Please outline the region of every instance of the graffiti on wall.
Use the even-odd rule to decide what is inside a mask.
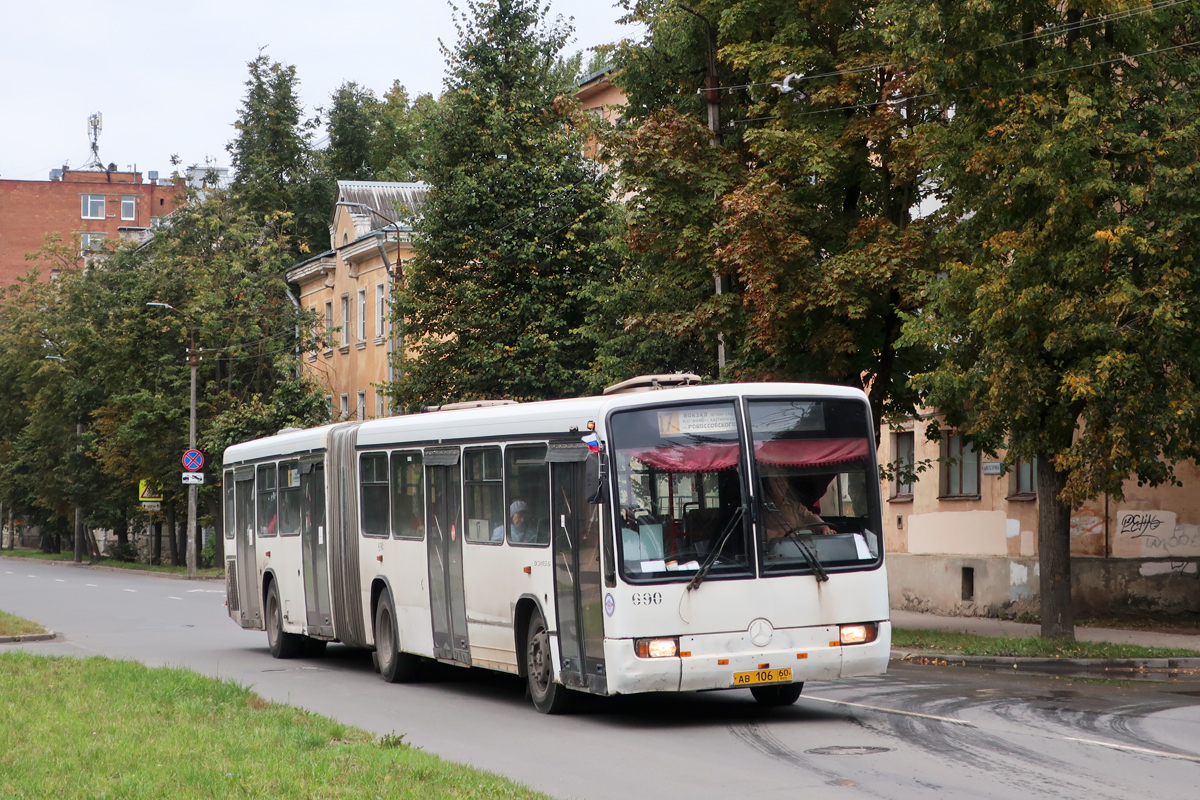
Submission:
[[[1176,513],[1162,510],[1126,510],[1118,513],[1112,540],[1112,553],[1114,557],[1133,558],[1200,557],[1200,525],[1177,524]]]

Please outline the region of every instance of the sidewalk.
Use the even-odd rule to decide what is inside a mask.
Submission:
[[[891,620],[893,626],[908,629],[928,629],[968,633],[986,636],[1022,638],[1039,636],[1040,625],[991,618],[953,617],[892,609]],[[1200,653],[1200,635],[1173,634],[1150,631],[1097,628],[1075,626],[1075,636],[1078,641],[1105,642],[1153,647],[1193,649]]]

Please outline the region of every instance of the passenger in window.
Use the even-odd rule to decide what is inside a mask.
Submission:
[[[519,499],[512,502],[510,506],[510,541],[516,543],[536,543],[537,535],[535,527],[530,524],[529,517],[529,507],[527,503]],[[504,537],[504,525],[496,527],[492,534],[492,541],[501,541]]]
[[[797,532],[806,531],[821,535],[836,533],[820,516],[819,502],[836,476],[832,474],[827,476],[816,475],[802,476],[772,475],[766,479],[765,500],[774,507],[774,511],[768,510],[766,521],[767,540],[784,537],[793,531]]]

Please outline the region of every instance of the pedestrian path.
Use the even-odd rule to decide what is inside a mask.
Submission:
[[[890,614],[893,626],[908,629],[928,629],[968,633],[987,636],[1022,638],[1038,636],[1040,632],[1040,625],[993,618],[960,617],[946,616],[893,609]],[[1075,626],[1075,636],[1078,641],[1107,642],[1152,647],[1193,649],[1200,652],[1200,635],[1165,633],[1149,631],[1100,628]]]

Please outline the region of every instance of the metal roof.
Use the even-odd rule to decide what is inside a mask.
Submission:
[[[345,207],[355,223],[358,238],[382,228],[398,228],[402,230],[411,230],[411,222],[419,213],[429,186],[422,182],[338,181],[338,203],[356,204]]]

